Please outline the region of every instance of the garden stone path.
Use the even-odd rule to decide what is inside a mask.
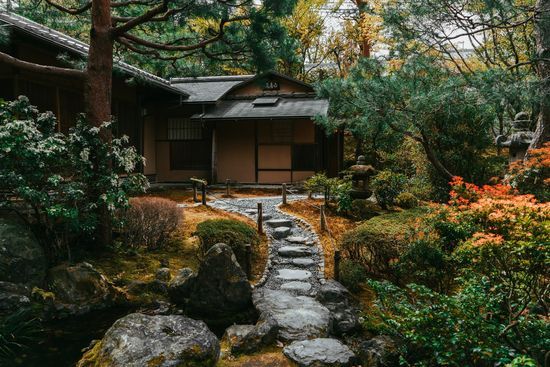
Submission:
[[[257,221],[257,203],[262,203],[264,217],[264,230],[269,240],[269,255],[265,271],[262,278],[254,288],[253,295],[254,305],[262,315],[273,317],[279,326],[279,339],[289,343],[329,337],[334,316],[331,311],[317,300],[316,296],[321,286],[327,282],[324,276],[324,258],[318,237],[307,223],[293,216],[279,210],[278,206],[281,202],[281,197],[258,197],[254,198],[222,199],[211,202],[212,207],[244,215]],[[304,199],[305,196],[291,195],[288,200]],[[332,353],[328,347],[327,354]]]

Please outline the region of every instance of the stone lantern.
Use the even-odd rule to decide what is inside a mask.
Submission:
[[[350,193],[353,198],[362,199],[368,198],[372,195],[372,191],[369,187],[370,179],[375,173],[375,169],[371,165],[367,165],[365,158],[363,155],[359,156],[356,164],[350,167],[348,171],[350,172],[352,180],[353,186],[351,193]]]
[[[523,112],[519,112],[512,123],[512,129],[510,134],[508,137],[501,135],[496,138],[496,145],[503,147],[507,147],[509,150],[509,164],[523,159],[534,137],[534,133],[528,129],[531,122],[527,113]]]

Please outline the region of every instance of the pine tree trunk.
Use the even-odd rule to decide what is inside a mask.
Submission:
[[[91,12],[92,18],[92,27],[90,33],[90,42],[85,89],[86,116],[89,124],[98,127],[103,123],[111,120],[111,102],[113,59],[113,39],[111,35],[111,23],[110,0],[93,0]],[[95,241],[99,248],[110,244],[112,239],[112,229],[111,220],[107,205],[100,205],[98,209],[99,220],[95,236]],[[112,139],[111,129],[103,129],[100,138],[109,145]],[[100,189],[90,193],[97,199],[102,193]],[[97,160],[94,168],[100,169]]]
[[[537,13],[535,19],[536,46],[537,58],[539,59],[537,63],[537,70],[539,78],[541,82],[541,91],[542,99],[540,105],[540,110],[535,133],[535,137],[529,148],[530,149],[540,148],[546,142],[550,140],[550,61],[546,61],[550,59],[550,0],[537,0],[536,7]]]

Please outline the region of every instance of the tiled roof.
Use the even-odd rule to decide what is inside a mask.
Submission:
[[[0,10],[0,23],[8,24],[20,31],[41,39],[79,55],[87,57],[89,48],[88,44],[30,20],[14,13]],[[115,60],[115,67],[128,74],[135,77],[142,78],[153,85],[178,94],[187,94],[182,90],[172,87],[167,80],[128,64],[119,60]]]
[[[276,104],[259,106],[253,104],[253,100],[249,99],[235,100],[223,100],[209,109],[203,114],[194,114],[191,119],[223,120],[238,119],[258,119],[281,118],[311,118],[317,115],[327,115],[329,102],[325,99],[305,98],[280,98]]]
[[[172,78],[170,81],[173,87],[174,87],[189,95],[185,102],[190,103],[212,103],[218,101],[223,96],[232,88],[237,85],[254,77],[253,75],[240,75],[238,76],[217,76],[188,78]]]

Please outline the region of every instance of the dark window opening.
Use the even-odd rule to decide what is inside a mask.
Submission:
[[[294,145],[292,151],[292,169],[299,171],[313,171],[317,170],[317,160],[318,162],[317,153],[317,146],[314,144],[303,144],[299,145]]]
[[[202,125],[200,121],[191,121],[190,119],[182,118],[174,118],[168,120],[168,129],[167,134],[168,140],[202,140],[203,136],[203,129]]]
[[[176,141],[170,142],[170,164],[171,170],[206,170],[210,169],[211,163],[211,149],[208,141]]]

